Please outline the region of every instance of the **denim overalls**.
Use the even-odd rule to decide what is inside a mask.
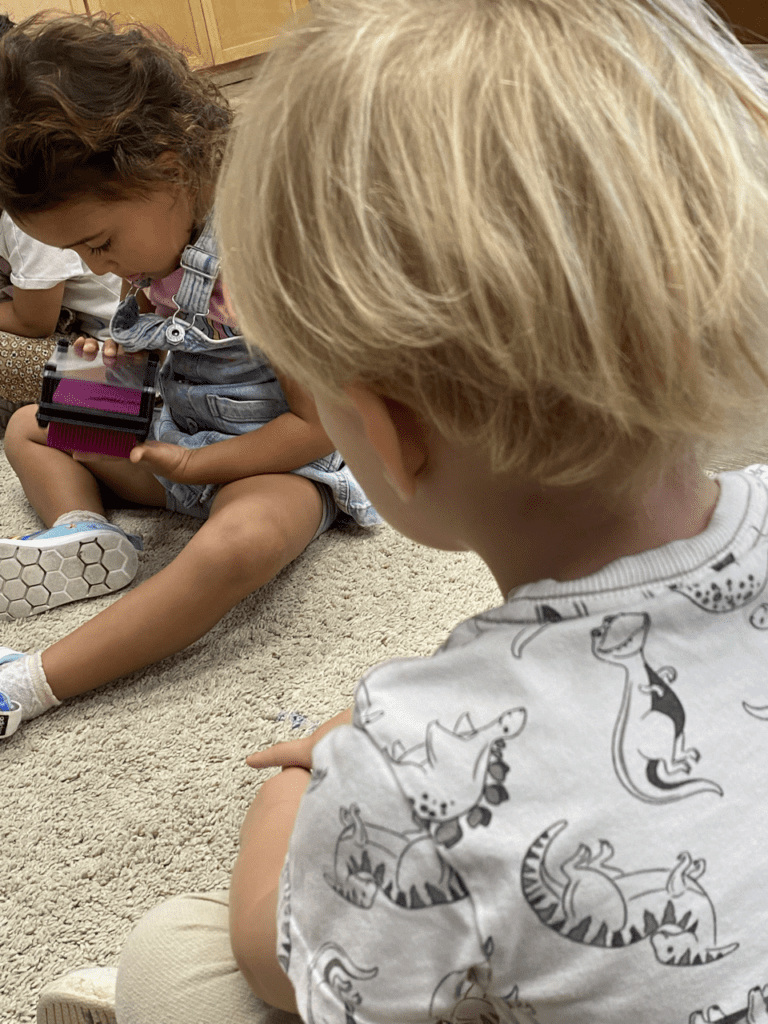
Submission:
[[[241,334],[217,339],[213,327],[207,317],[211,295],[219,275],[220,263],[210,215],[198,240],[184,249],[180,262],[184,272],[174,299],[179,311],[167,318],[154,314],[140,314],[134,290],[119,305],[111,321],[111,337],[129,351],[152,349],[170,349],[159,376],[163,405],[155,416],[150,434],[153,439],[189,448],[196,448],[255,430],[290,409],[273,370],[262,353],[246,346]],[[323,528],[330,526],[339,511],[365,528],[382,522],[337,451],[293,471],[318,483],[326,511]],[[219,485],[179,484],[158,476],[167,493],[167,508],[206,519]],[[147,280],[136,283],[135,290],[150,284]]]

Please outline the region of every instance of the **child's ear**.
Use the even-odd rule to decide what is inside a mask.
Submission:
[[[343,389],[362,423],[367,440],[380,459],[386,479],[402,501],[409,501],[415,494],[419,475],[427,463],[428,451],[428,429],[419,416],[409,407],[398,401],[381,396],[363,385],[347,385]]]

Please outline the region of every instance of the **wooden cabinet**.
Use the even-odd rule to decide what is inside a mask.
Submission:
[[[84,0],[53,0],[48,5],[37,0],[6,0],[0,8],[0,12],[6,13],[15,23],[41,10],[53,8],[69,12],[69,11],[82,12],[84,8]]]
[[[738,38],[745,44],[762,44],[768,42],[768,5],[765,0],[712,0],[711,6],[732,25]]]
[[[215,63],[200,0],[86,0],[89,12],[104,11],[125,22],[134,21],[150,27],[159,25],[175,43],[183,47],[191,64],[198,66],[206,66]]]
[[[308,0],[200,0],[207,28],[214,63],[218,64],[232,61],[263,52],[268,49],[281,29],[299,9],[307,6]]]
[[[184,48],[191,63],[200,67],[228,63],[263,52],[270,47],[282,27],[301,9],[308,5],[309,0],[49,0],[6,0],[3,7],[14,20],[20,20],[36,11],[57,7],[62,10],[83,11],[105,11],[126,22],[134,21],[151,26],[160,25],[173,40]]]

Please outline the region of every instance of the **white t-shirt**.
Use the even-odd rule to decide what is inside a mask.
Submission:
[[[13,285],[26,290],[39,290],[52,288],[63,281],[65,285],[62,306],[75,314],[80,329],[99,338],[108,337],[110,320],[120,298],[121,280],[113,274],[98,276],[92,273],[75,252],[45,245],[31,238],[20,230],[4,210],[0,218],[0,273],[9,279],[10,283],[0,288],[0,297],[13,295]]]
[[[521,1024],[697,1024],[716,1019],[746,1021],[749,992],[755,1000],[768,979],[768,466],[720,475],[721,496],[708,528],[699,536],[617,561],[581,581],[543,581],[518,588],[502,605],[460,624],[432,658],[392,660],[369,671],[355,690],[355,725],[335,729],[315,747],[312,780],[300,808],[281,880],[277,954],[296,988],[299,1010],[307,1024],[348,1020],[357,1024],[497,1021],[490,996],[505,1005],[505,1019]]]

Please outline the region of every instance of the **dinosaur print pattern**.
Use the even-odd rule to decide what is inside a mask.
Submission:
[[[723,794],[718,784],[704,778],[686,778],[700,758],[698,750],[685,746],[685,712],[682,704],[671,688],[677,672],[669,666],[654,671],[645,660],[644,649],[652,621],[647,613],[623,613],[605,617],[601,625],[592,631],[592,652],[597,659],[622,669],[624,676],[624,692],[613,735],[612,756],[615,770],[620,782],[635,797],[648,803],[663,804],[704,793]]]
[[[522,658],[524,648],[544,630],[553,624],[563,622],[563,616],[554,608],[546,604],[536,605],[536,622],[525,625],[516,635],[513,639],[511,646],[512,656],[518,659]]]
[[[751,705],[747,702],[742,702],[742,706],[746,712],[753,717],[764,721],[768,721],[768,706],[763,706]]]
[[[515,601],[511,600],[502,606],[477,615],[463,623],[461,629],[454,632],[442,646],[441,651],[450,650],[455,644],[467,642],[467,633],[473,638],[477,638],[498,628],[500,623],[520,626],[512,639],[511,650],[514,659],[522,658],[524,649],[544,631],[553,626],[568,620],[588,617],[590,613],[589,605],[582,599],[559,601],[560,609],[547,602],[538,602],[531,607],[528,601],[525,602],[525,612],[519,612],[521,618],[509,617],[515,615]]]
[[[569,940],[598,948],[622,948],[648,940],[659,963],[678,967],[699,966],[720,960],[738,949],[738,943],[717,946],[715,909],[700,882],[706,868],[704,860],[694,860],[688,852],[679,853],[674,867],[625,872],[613,865],[614,849],[607,840],[600,840],[596,853],[583,843],[558,865],[560,878],[547,861],[551,846],[568,823],[562,819],[544,831],[529,848],[524,858],[521,874],[521,884],[524,897],[541,922]]]
[[[427,725],[425,742],[406,750],[398,740],[385,752],[399,784],[411,803],[414,828],[404,833],[364,819],[357,803],[340,808],[341,831],[335,846],[333,874],[325,873],[325,881],[345,900],[363,909],[370,909],[379,893],[404,909],[414,910],[464,899],[469,896],[461,876],[438,854],[439,847],[449,848],[463,836],[462,821],[470,828],[487,827],[492,819],[491,807],[510,799],[503,783],[509,768],[501,755],[506,741],[521,733],[527,717],[523,708],[509,709],[484,726],[475,727],[468,713],[462,714],[451,731],[434,719]]]
[[[419,825],[413,831],[405,833],[364,821],[357,805],[353,804],[340,810],[342,829],[336,843],[333,874],[325,874],[325,881],[346,900],[361,909],[371,909],[378,893],[404,909],[415,910],[465,899],[469,894],[459,874],[441,858],[429,832]]]
[[[307,1024],[355,1024],[355,1014],[363,999],[362,995],[354,986],[354,982],[370,980],[378,975],[378,967],[360,968],[342,947],[334,943],[326,943],[317,950],[309,966],[309,978],[307,1016]],[[319,1004],[331,1002],[344,1009],[338,1015],[325,1013]]]
[[[757,986],[750,990],[748,994],[746,1007],[727,1015],[716,1005],[712,1006],[706,1011],[699,1010],[690,1015],[689,1024],[768,1024],[768,985],[761,987]]]
[[[277,959],[286,975],[289,972],[292,946],[290,929],[291,909],[291,898],[290,879],[287,869],[284,869],[280,877],[281,897],[278,908],[278,917],[277,921],[278,939]]]
[[[506,711],[483,726],[475,727],[469,713],[462,714],[452,729],[446,729],[436,719],[427,724],[425,742],[406,750],[398,740],[386,751],[399,784],[410,799],[416,819],[430,831],[435,842],[446,847],[454,845],[462,836],[461,820],[471,827],[488,826],[493,818],[491,808],[507,800],[509,796],[503,783],[509,769],[501,754],[506,742],[519,735],[525,726],[526,712],[522,707]]]
[[[484,964],[452,972],[443,978],[433,994],[430,1007],[430,1017],[438,1024],[538,1024],[534,1007],[520,999],[517,984],[506,996],[498,997],[489,994],[492,977],[491,968]],[[445,1003],[453,1004],[447,1016],[436,1009],[436,1005],[445,1005]]]
[[[744,607],[761,594],[768,579],[768,564],[760,574],[740,570],[738,560],[731,552],[709,566],[713,574],[706,582],[698,581],[691,584],[676,583],[670,584],[670,589],[686,597],[704,611],[717,614],[731,612]]]

